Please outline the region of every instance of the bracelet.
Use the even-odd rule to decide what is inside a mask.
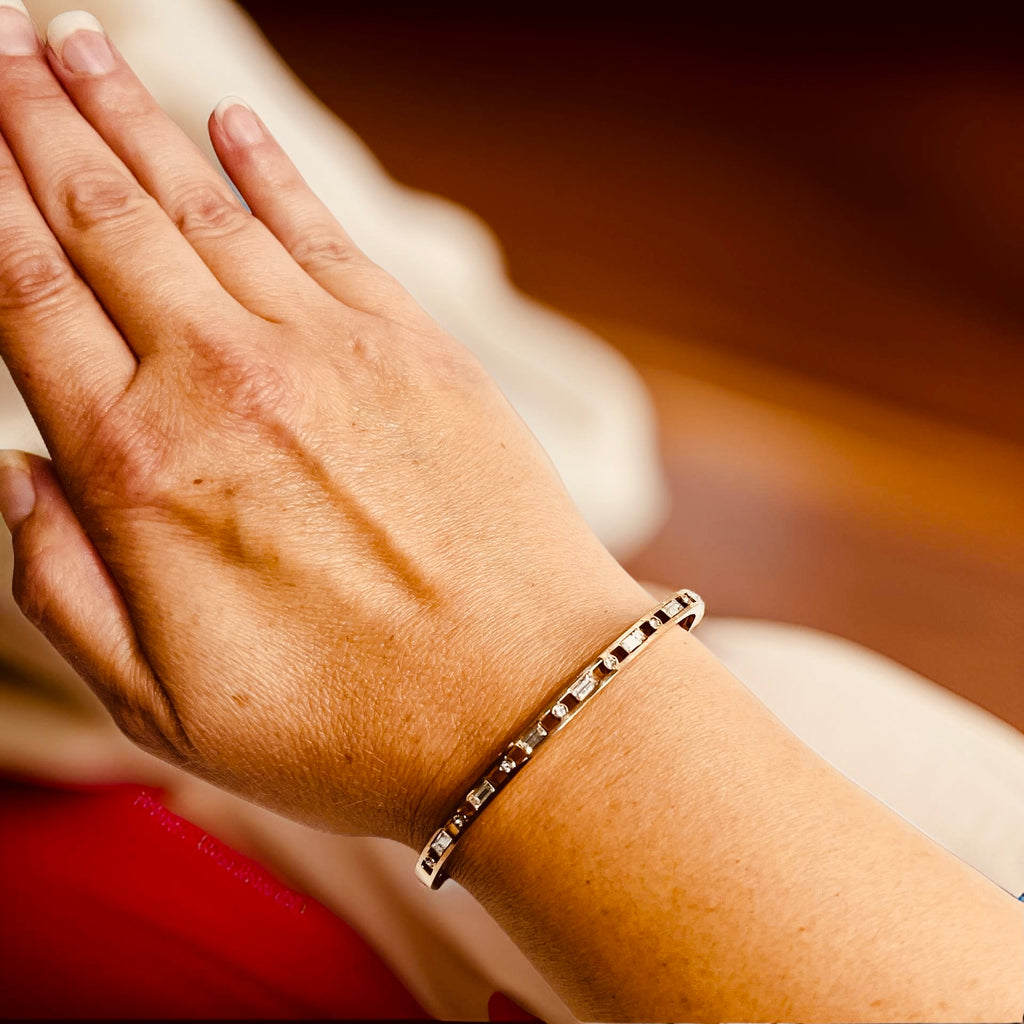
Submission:
[[[606,686],[628,661],[649,647],[653,638],[669,631],[665,627],[677,624],[688,632],[701,621],[705,610],[704,601],[694,591],[683,589],[629,627],[588,664],[544,711],[504,749],[452,813],[442,827],[435,831],[421,853],[416,866],[416,875],[428,888],[437,889],[449,877],[443,868],[463,834],[515,775],[534,758],[553,733],[561,729]]]

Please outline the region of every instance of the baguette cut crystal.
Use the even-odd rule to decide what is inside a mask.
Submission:
[[[547,735],[546,729],[538,723],[525,735],[517,741],[517,745],[523,749],[528,754],[532,754],[534,750]]]
[[[639,629],[635,629],[623,638],[621,645],[626,652],[630,653],[637,649],[643,642],[645,638],[643,633]]]
[[[446,831],[442,830],[436,836],[430,847],[440,856],[452,844],[453,840],[450,834]]]
[[[581,702],[595,690],[597,684],[592,672],[588,671],[573,683],[568,692]]]
[[[682,610],[682,605],[680,601],[675,598],[664,606],[662,610],[671,618],[672,617]]]
[[[479,809],[486,799],[493,795],[496,791],[493,785],[485,779],[476,787],[468,793],[466,799],[473,807]]]

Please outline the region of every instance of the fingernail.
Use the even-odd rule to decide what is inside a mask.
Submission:
[[[48,44],[67,69],[75,73],[97,75],[107,73],[114,68],[114,55],[101,23],[92,15],[83,11],[69,11],[56,16],[49,24],[46,35]]]
[[[214,111],[214,117],[222,127],[226,135],[237,145],[251,145],[259,142],[265,137],[265,130],[260,120],[249,105],[236,96],[227,96],[219,102]]]
[[[11,450],[0,451],[0,514],[12,533],[32,513],[36,499],[36,494],[30,465],[23,452]]]
[[[0,54],[11,56],[33,55],[39,53],[39,41],[37,33],[25,6],[18,0],[0,0]]]

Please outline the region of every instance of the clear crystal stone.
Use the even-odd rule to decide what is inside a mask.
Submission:
[[[643,643],[644,635],[640,629],[635,629],[623,638],[621,645],[626,652],[630,653],[635,650]]]
[[[573,683],[568,692],[581,702],[594,691],[596,687],[596,680],[591,672],[587,672]]]
[[[603,655],[601,660],[605,666],[609,671],[613,671],[617,669],[619,665],[619,660],[613,653],[608,653]]]
[[[551,708],[551,714],[560,719],[564,717],[568,714],[568,708],[565,704],[558,702]]]
[[[466,819],[460,814],[456,813],[452,818],[452,822],[456,827],[461,829],[466,823]]]
[[[431,848],[440,856],[453,842],[452,838],[447,832],[442,830],[436,835],[434,840],[431,844]]]
[[[675,599],[667,603],[663,608],[663,612],[671,618],[672,617],[682,610],[682,605],[679,600]]]
[[[475,788],[468,793],[466,799],[473,807],[479,809],[485,800],[496,792],[495,788],[490,782],[485,779]]]
[[[434,857],[428,855],[422,862],[425,867],[429,869],[434,868],[437,862]]]
[[[516,744],[528,754],[532,754],[534,750],[547,735],[547,731],[538,722],[528,733],[517,740]]]
[[[516,766],[515,762],[507,757],[504,757],[499,765],[499,769],[504,773],[510,773]]]

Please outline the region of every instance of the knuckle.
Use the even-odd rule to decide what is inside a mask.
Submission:
[[[272,351],[241,343],[228,326],[207,323],[194,330],[187,361],[155,360],[143,366],[123,399],[106,410],[103,421],[90,437],[87,473],[87,502],[113,517],[149,515],[162,519],[186,511],[198,495],[190,483],[206,471],[196,469],[214,449],[228,465],[236,453],[249,449],[254,435],[270,438],[273,444],[285,443],[302,421],[304,391],[296,374],[278,364]],[[173,393],[189,395],[186,402],[167,402],[168,383],[174,381]]]
[[[296,262],[308,270],[332,269],[337,267],[354,266],[361,267],[368,262],[362,251],[349,240],[332,231],[323,229],[314,229],[302,236],[292,247],[292,255]]]
[[[387,357],[391,331],[387,325],[382,329],[372,314],[363,314],[361,318],[349,324],[347,330],[338,335],[334,344],[334,353],[342,359],[341,366],[348,368],[349,375],[362,370],[371,373],[374,378],[382,381],[392,376],[402,376],[405,371],[405,360]]]
[[[62,295],[74,284],[75,276],[69,263],[53,245],[34,243],[26,239],[11,239],[0,251],[0,311],[8,312],[28,309],[49,304]]]
[[[112,409],[91,444],[92,459],[87,478],[87,501],[94,511],[102,510],[106,514],[117,512],[135,515],[144,509],[164,509],[173,503],[181,482],[180,475],[175,469],[173,449],[167,442],[167,433],[157,422],[150,422],[140,415]]]
[[[212,237],[217,238],[229,236],[246,229],[253,218],[233,197],[218,187],[207,184],[186,186],[169,203],[174,221],[180,232],[187,238]]]
[[[91,427],[78,450],[82,470],[77,487],[76,500],[88,517],[87,529],[105,523],[107,527],[124,528],[137,513],[161,509],[160,496],[170,494],[178,479],[173,470],[178,448],[174,441],[182,429],[161,398],[163,380],[139,394],[143,373],[139,372],[126,392],[106,407],[102,415]]]
[[[265,351],[255,346],[239,345],[236,339],[226,339],[205,327],[201,342],[193,344],[190,374],[194,393],[204,395],[204,400],[221,416],[226,415],[234,421],[267,426],[279,423],[299,401],[299,389],[287,370],[271,351]]]
[[[70,171],[57,179],[56,196],[71,228],[81,231],[120,221],[132,221],[151,201],[136,183],[122,173],[107,167],[87,167],[83,169]]]

